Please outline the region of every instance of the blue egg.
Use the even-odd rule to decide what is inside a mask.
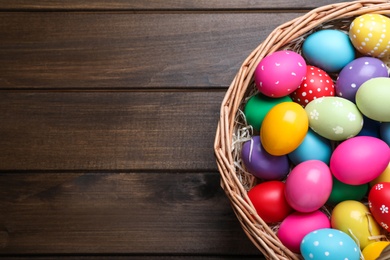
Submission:
[[[363,117],[363,122],[364,122],[362,130],[358,133],[358,136],[370,136],[378,138],[380,138],[380,122],[369,118],[364,116]]]
[[[313,130],[309,129],[302,143],[295,150],[288,154],[289,159],[296,165],[302,162],[309,160],[319,160],[329,165],[330,158],[332,153],[331,142],[327,139],[315,133]]]
[[[311,34],[307,37],[303,44],[302,49],[303,56],[307,59],[307,63],[320,68],[324,70],[329,73],[335,72],[339,72],[342,68],[355,59],[355,50],[347,34],[342,32],[338,30],[330,29],[317,31]]]
[[[390,146],[390,122],[383,122],[382,124],[381,122],[380,129],[380,135],[381,139],[385,142]]]
[[[360,260],[360,251],[359,247],[353,239],[347,234],[341,231],[334,229],[328,228],[324,228],[313,231],[307,234],[303,239],[300,246],[302,256],[306,260],[310,259],[313,260],[326,260],[337,259]]]

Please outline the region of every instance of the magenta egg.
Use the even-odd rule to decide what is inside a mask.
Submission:
[[[332,155],[330,161],[330,168],[333,175],[341,182],[351,185],[361,185],[370,182],[379,176],[388,166],[390,159],[390,148],[384,141],[378,138],[369,136],[358,136],[348,139],[337,146]]]
[[[292,51],[282,50],[284,51],[278,51],[271,54],[262,59],[256,68],[254,74],[255,83],[259,91],[265,95],[271,97],[281,97],[286,96],[295,91],[301,84],[306,74],[306,62],[300,54]]]
[[[327,164],[319,160],[309,160],[301,163],[292,169],[286,180],[285,194],[287,202],[289,203],[291,207],[300,212],[311,212],[319,209],[326,203],[332,191],[332,175]]]
[[[340,71],[339,76],[336,82],[336,94],[341,97],[345,98],[355,103],[355,96],[357,91],[362,84],[366,81],[372,78],[379,77],[388,77],[388,73],[387,68],[383,61],[379,59],[371,57],[363,57],[355,59],[348,64]]]

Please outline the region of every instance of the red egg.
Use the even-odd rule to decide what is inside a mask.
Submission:
[[[311,101],[314,99],[326,96],[335,96],[334,84],[331,78],[325,71],[314,66],[307,66],[306,76],[305,77],[301,84],[290,96],[294,102],[298,103],[304,107]]]
[[[279,222],[285,219],[293,210],[286,201],[284,193],[285,188],[285,184],[280,181],[269,181],[258,184],[254,187],[248,192],[248,196],[256,210],[259,216],[267,223],[274,223]]]
[[[369,208],[373,216],[377,223],[385,229],[390,232],[390,182],[380,182],[372,187],[369,193],[368,202],[369,200]]]

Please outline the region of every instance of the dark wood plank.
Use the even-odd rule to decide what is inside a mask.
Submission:
[[[0,14],[0,33],[1,37],[0,60],[0,89],[126,89],[199,87],[197,88],[228,87],[243,61],[265,38],[275,27],[298,16],[299,13],[171,13],[160,14],[150,13],[143,14],[128,12],[119,13],[99,12],[94,13],[74,12],[15,13],[4,12]]]
[[[213,150],[214,137],[219,117],[220,104],[224,95],[223,91],[193,92],[53,92],[10,92],[2,91],[0,95],[0,170],[130,170],[134,169],[143,170],[153,169],[174,170],[217,170]]]
[[[167,0],[163,1],[155,0],[146,1],[140,0],[117,0],[113,1],[95,0],[90,1],[70,0],[65,1],[39,0],[35,1],[21,0],[2,0],[2,8],[8,10],[39,10],[46,9],[50,10],[54,9],[87,10],[156,10],[196,10],[219,9],[223,10],[230,9],[242,10],[259,9],[294,9],[313,8],[324,5],[330,4],[336,2],[331,0],[319,0],[305,1],[295,0],[291,1],[285,0],[258,0],[254,1],[250,0],[216,0],[212,1],[204,0],[196,1],[174,0]],[[341,0],[338,2],[346,2]]]
[[[0,239],[0,254],[54,254],[140,254],[147,253],[151,255],[157,254],[212,255],[260,255],[241,229],[225,195],[219,185],[219,173],[189,173],[185,174],[154,172],[142,173],[79,173],[75,172],[43,173],[0,173]]]

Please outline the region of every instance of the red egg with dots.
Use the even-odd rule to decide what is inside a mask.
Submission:
[[[335,96],[335,90],[334,84],[330,76],[323,70],[314,66],[307,66],[306,75],[304,79],[300,85],[290,96],[294,102],[298,103],[304,107],[311,101],[317,98],[328,96]]]

